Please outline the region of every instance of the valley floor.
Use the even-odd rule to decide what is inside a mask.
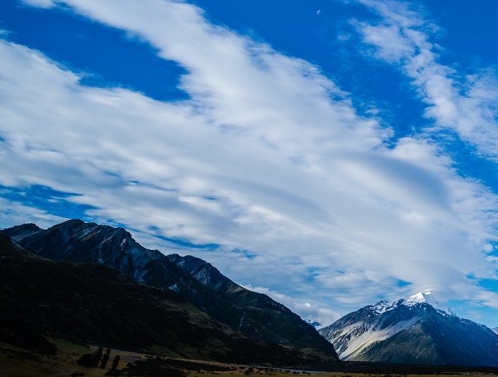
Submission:
[[[284,377],[303,375],[325,377],[360,377],[415,376],[420,377],[438,375],[442,375],[446,377],[459,376],[476,376],[487,377],[498,375],[498,368],[462,368],[461,372],[453,368],[437,368],[424,371],[422,367],[413,373],[409,372],[409,366],[401,366],[395,372],[392,365],[388,366],[369,364],[340,363],[333,371],[325,371],[303,370],[240,365],[160,357],[139,353],[117,350],[112,350],[110,359],[106,369],[82,366],[77,364],[77,360],[84,354],[94,351],[97,347],[88,347],[61,340],[55,341],[58,350],[56,355],[42,355],[30,352],[4,343],[0,343],[0,377],[46,377],[100,377],[108,375],[120,376],[169,377],[259,377],[267,376]],[[114,355],[120,355],[120,359],[116,369],[110,370]]]

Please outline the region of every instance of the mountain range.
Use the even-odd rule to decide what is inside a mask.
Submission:
[[[498,334],[487,327],[457,316],[447,308],[441,308],[430,292],[415,294],[407,299],[398,300],[394,302],[382,301],[374,305],[366,306],[341,318],[329,326],[320,329],[319,333],[333,344],[341,360],[413,364],[483,366],[498,366]]]
[[[192,334],[183,337],[191,340],[195,327],[202,323],[207,324],[208,332],[205,328],[199,333],[209,333],[211,340],[218,339],[224,350],[233,349],[217,356],[210,355],[211,359],[225,359],[229,353],[232,357],[237,348],[226,346],[230,344],[241,344],[240,349],[261,348],[273,347],[281,353],[280,362],[293,360],[297,363],[315,363],[337,361],[337,355],[331,343],[318,334],[315,328],[285,307],[267,296],[243,288],[221,274],[215,267],[199,258],[175,254],[165,255],[157,250],[149,250],[138,244],[126,230],[77,220],[70,220],[44,230],[33,224],[25,224],[2,230],[4,239],[3,250],[22,257],[15,258],[7,257],[18,264],[16,268],[30,278],[22,279],[34,289],[39,285],[32,283],[42,276],[49,281],[58,275],[61,280],[48,284],[52,290],[56,287],[60,296],[71,295],[63,290],[62,275],[78,279],[70,284],[74,289],[107,276],[98,286],[114,286],[113,282],[122,282],[115,290],[121,292],[148,289],[144,296],[152,297],[160,291],[159,298],[146,300],[153,308],[169,306],[163,300],[175,301],[175,312],[190,313],[180,321]],[[139,316],[138,303],[143,301],[138,293],[125,294],[135,316]],[[70,318],[75,321],[71,308],[55,301],[48,304],[34,300],[40,305],[58,306]],[[50,331],[60,332],[54,321],[44,322],[46,318],[30,318],[26,321],[42,322]],[[114,292],[112,297],[101,296],[98,307],[105,312],[110,306],[104,302],[120,295]],[[196,352],[184,353],[195,346],[183,344],[183,356],[197,356],[201,348],[199,344]],[[22,283],[11,275],[13,289],[23,290]],[[29,300],[22,304],[22,293],[13,295],[18,301],[18,305],[30,305]],[[155,321],[162,321],[159,309],[151,309],[155,314]],[[40,271],[25,272],[26,266],[36,266]],[[190,305],[190,309],[178,309],[178,302]],[[202,320],[192,322],[190,317],[201,318],[199,312],[204,316]],[[91,307],[85,306],[79,312],[91,311]],[[101,334],[101,340],[114,341]],[[8,336],[8,327],[4,327],[4,335]],[[99,336],[92,336],[94,341],[99,340]],[[82,323],[93,322],[87,318]],[[151,318],[142,320],[149,324]],[[111,274],[117,274],[123,278],[117,278]],[[159,344],[166,345],[164,338]],[[170,313],[164,317],[177,316]],[[88,289],[97,289],[95,284]],[[55,268],[57,273],[48,272]],[[72,306],[78,305],[69,300]],[[130,319],[121,319],[125,323]],[[94,293],[97,298],[102,295]]]
[[[250,291],[233,282],[204,260],[191,256],[169,255],[142,247],[125,229],[74,220],[69,220],[44,230],[33,224],[24,224],[0,231],[0,311],[5,319],[0,323],[0,340],[47,352],[52,352],[50,337],[60,337],[76,341],[140,350],[148,352],[155,350],[171,356],[222,361],[279,365],[312,365],[336,363],[340,359],[346,362],[418,365],[498,366],[498,335],[495,331],[454,314],[450,309],[442,307],[429,292],[421,293],[394,302],[382,301],[350,313],[318,331],[284,306],[265,295]]]
[[[228,327],[213,319],[173,292],[137,283],[121,274],[104,266],[50,260],[36,255],[19,247],[12,239],[0,233],[0,310],[2,317],[0,324],[0,341],[14,346],[44,354],[54,354],[57,350],[53,339],[61,339],[79,344],[95,344],[125,350],[160,353],[168,356],[230,362],[287,364],[307,360],[307,356],[297,350],[279,346],[272,343],[254,341],[235,332]]]

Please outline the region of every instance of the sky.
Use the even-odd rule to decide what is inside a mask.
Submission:
[[[486,0],[417,0],[262,0],[240,1],[198,0],[1,0],[0,9],[0,228],[31,222],[46,228],[71,218],[126,228],[141,245],[169,253],[190,254],[208,261],[233,281],[278,300],[306,320],[328,325],[343,315],[381,300],[394,300],[429,291],[458,315],[494,327],[498,326],[498,49],[497,2]]]

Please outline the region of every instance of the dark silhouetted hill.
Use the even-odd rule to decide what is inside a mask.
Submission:
[[[156,293],[178,308],[180,301],[183,309],[188,306],[187,314],[195,313],[196,318],[202,318],[202,323],[210,322],[209,328],[221,328],[227,337],[223,342],[227,344],[235,338],[252,345],[246,355],[261,354],[252,347],[259,343],[259,350],[272,348],[284,350],[300,363],[306,359],[308,364],[337,360],[333,347],[310,326],[289,310],[266,296],[244,289],[225,277],[210,264],[197,258],[174,255],[164,256],[161,252],[146,249],[134,241],[130,234],[123,229],[84,223],[75,219],[44,230],[30,224],[15,227],[1,231],[5,235],[11,236],[24,248],[35,252],[38,257],[50,258],[52,261],[24,255],[20,258],[30,262],[23,266],[27,290],[44,288],[38,292],[43,297],[42,291],[55,292],[66,277],[75,294],[63,293],[53,293],[51,304],[47,306],[40,302],[43,326],[48,331],[56,330],[83,340],[88,332],[71,327],[78,315],[83,316],[82,322],[93,328],[91,341],[127,344],[130,339],[126,337],[127,331],[112,330],[121,321],[133,336],[135,345],[142,348],[160,342],[164,347],[175,348],[157,339],[158,335],[178,331],[170,339],[177,338],[182,345],[186,339],[193,344],[209,344],[208,339],[218,339],[205,328],[197,328],[194,322],[185,320],[182,324],[171,322],[161,327],[165,320],[158,317],[181,319],[177,315],[159,316],[158,309],[145,310],[147,318],[133,326],[129,323],[142,309],[137,303],[154,303],[164,309],[164,301],[159,304],[152,299]],[[93,295],[102,305],[88,317],[84,314],[88,312]],[[221,348],[219,357],[205,355],[218,360],[230,354],[229,349],[237,351],[240,347],[226,347]],[[160,329],[145,328],[140,332],[140,326],[157,322]],[[30,272],[29,268],[34,264],[44,271]],[[43,276],[53,276],[58,282],[44,281]],[[129,291],[126,287],[140,287],[144,292]],[[117,309],[125,318],[111,316]],[[106,282],[91,283],[97,279],[107,278]],[[150,300],[138,296],[146,292]],[[285,352],[275,362],[283,362]],[[179,354],[186,353],[180,349],[173,350]],[[57,274],[51,274],[51,268],[58,270]],[[88,296],[83,293],[88,290],[94,292]],[[20,279],[16,288],[22,290]],[[22,278],[12,273],[8,276]],[[77,305],[87,306],[86,310]],[[137,333],[144,334],[143,339]]]

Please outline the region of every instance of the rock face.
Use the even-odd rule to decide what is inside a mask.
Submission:
[[[155,288],[136,282],[112,269],[99,265],[45,259],[21,248],[6,235],[0,233],[0,298],[0,311],[2,318],[0,322],[0,341],[32,351],[53,354],[57,349],[50,339],[55,338],[147,353],[153,350],[167,356],[249,364],[288,365],[308,365],[317,361],[316,357],[302,350],[249,339],[209,316],[170,290]]]
[[[439,308],[431,295],[418,293],[407,300],[400,300],[393,302],[382,301],[374,305],[367,306],[345,316],[328,326],[319,330],[320,334],[330,341],[334,346],[341,360],[441,365],[494,366],[498,366],[498,335],[488,328],[469,320],[458,317],[450,311]]]
[[[114,269],[138,282],[156,287],[169,289],[191,302],[198,308],[220,322],[250,338],[259,341],[272,342],[279,345],[312,350],[319,358],[337,360],[337,355],[332,345],[317,333],[314,328],[288,309],[265,295],[250,291],[238,285],[223,275],[212,265],[198,258],[173,254],[167,256],[156,250],[149,250],[137,243],[128,232],[123,229],[75,220],[70,220],[45,230],[39,228],[33,224],[26,224],[3,230],[3,233],[11,237],[24,248],[48,259],[98,264]]]

